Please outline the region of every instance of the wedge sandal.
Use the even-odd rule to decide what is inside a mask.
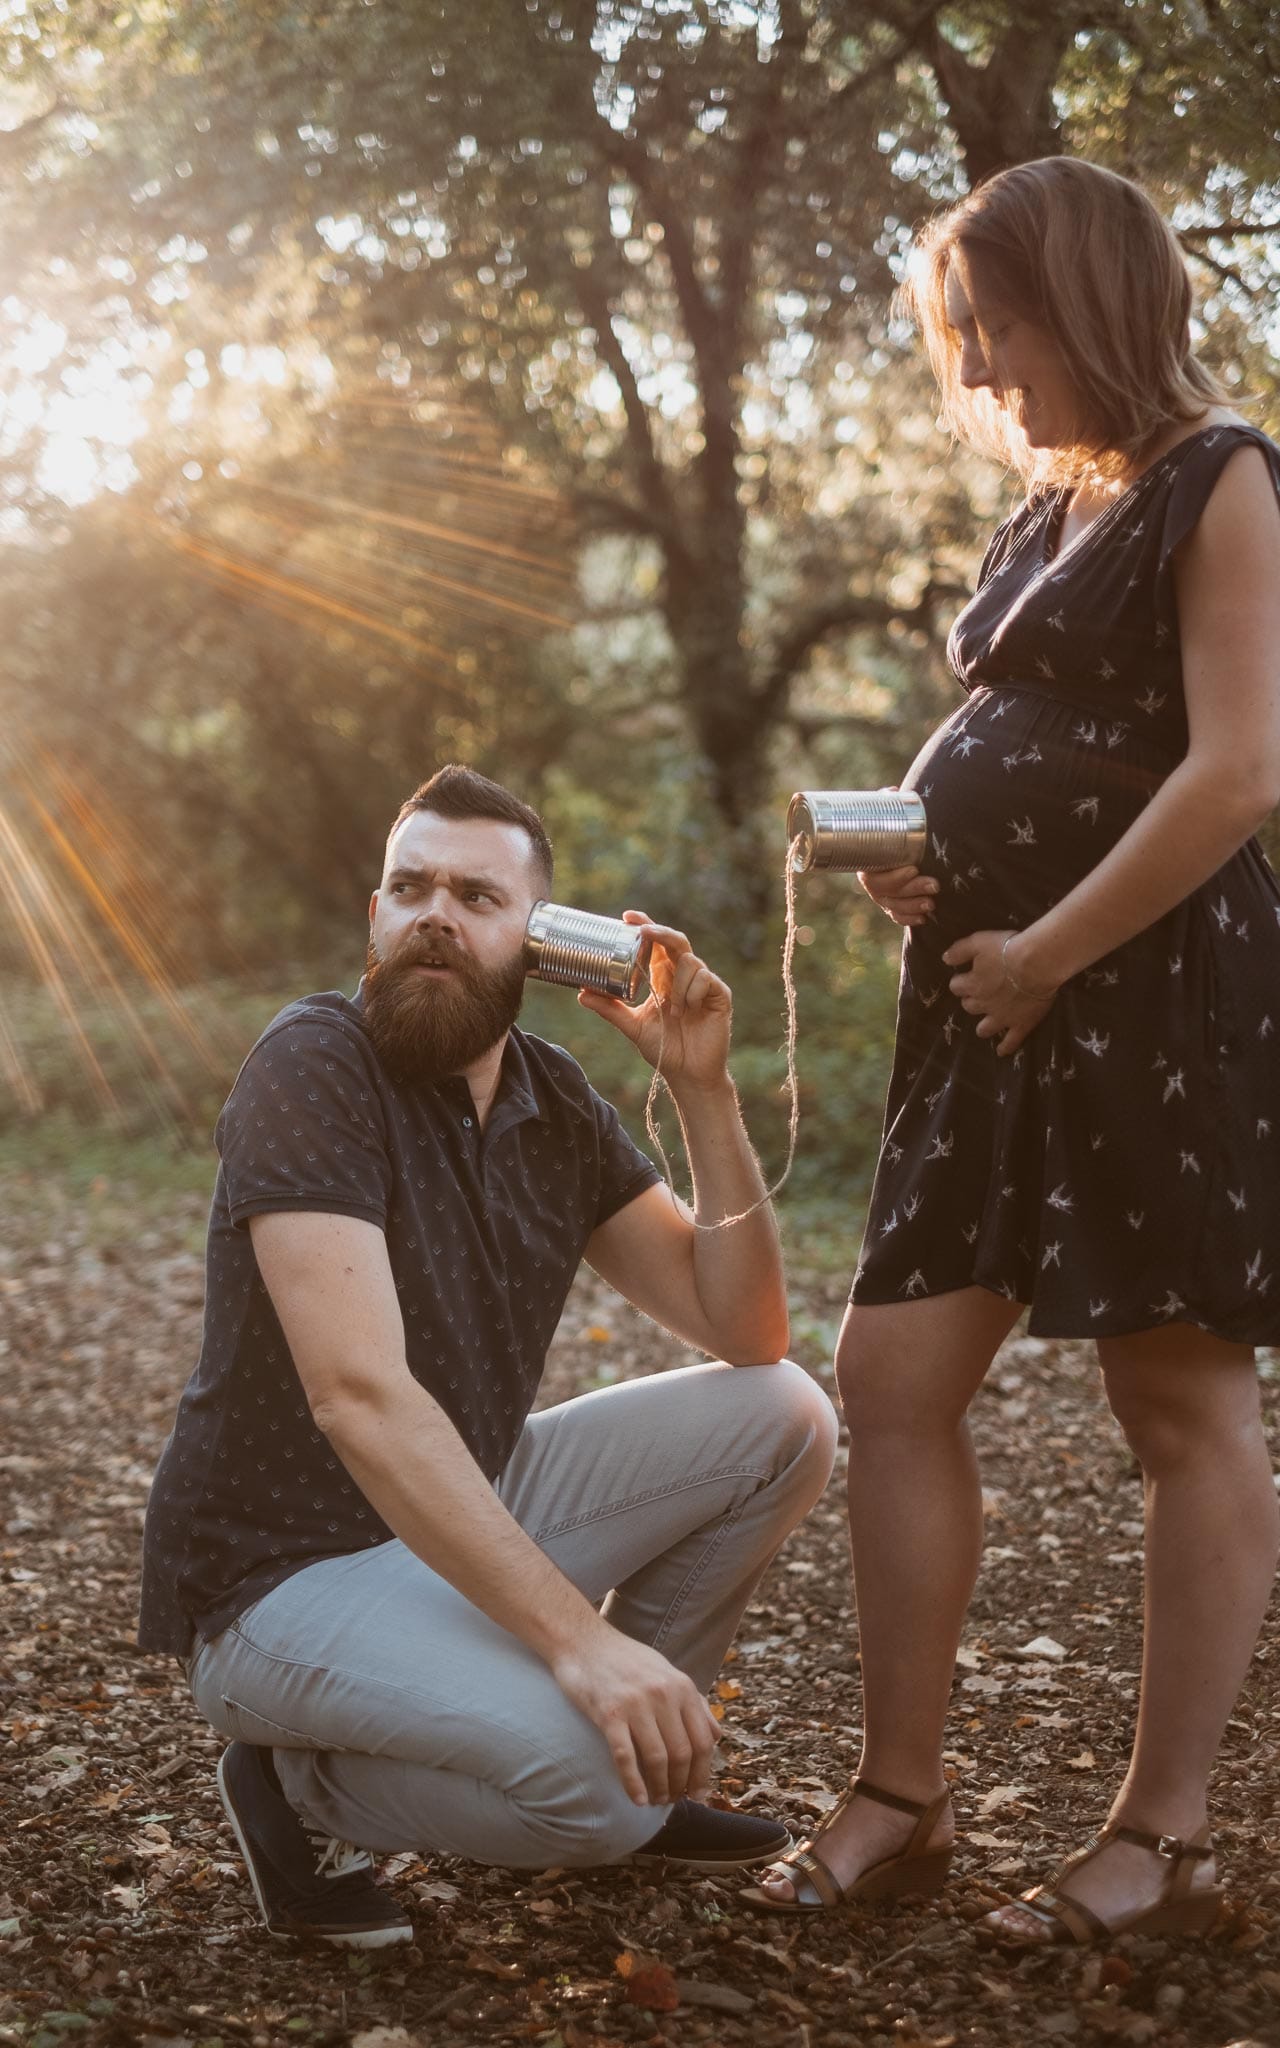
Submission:
[[[1047,1940],[985,1921],[974,1928],[979,1939],[1001,1946],[1019,1948],[1056,1945],[1088,1945],[1126,1933],[1196,1936],[1208,1933],[1219,1917],[1224,1897],[1222,1885],[1191,1886],[1197,1864],[1214,1856],[1207,1827],[1190,1840],[1147,1833],[1110,1821],[1093,1841],[1067,1858],[1046,1885],[1038,1886],[1008,1903],[1040,1920],[1049,1931]],[[1079,1900],[1061,1892],[1062,1881],[1115,1840],[1131,1843],[1164,1858],[1168,1864],[1159,1898],[1147,1907],[1106,1921]]]
[[[947,1790],[925,1805],[888,1792],[862,1778],[855,1779],[809,1840],[776,1860],[775,1869],[790,1874],[797,1893],[801,1884],[806,1882],[816,1896],[816,1905],[796,1897],[790,1900],[775,1899],[757,1885],[740,1894],[743,1901],[758,1909],[778,1913],[808,1913],[831,1910],[858,1900],[884,1900],[908,1895],[935,1895],[944,1886],[953,1856],[952,1845],[932,1850],[925,1847],[950,1797]],[[918,1823],[902,1852],[876,1863],[843,1887],[815,1848],[840,1813],[856,1798],[863,1798],[915,1817]]]

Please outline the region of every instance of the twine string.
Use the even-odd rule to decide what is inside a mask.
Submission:
[[[707,1223],[694,1218],[694,1228],[707,1234],[739,1224],[766,1207],[789,1181],[797,1149],[799,1114],[797,1075],[797,999],[794,974],[794,958],[797,934],[796,919],[797,856],[803,840],[798,836],[788,846],[784,878],[786,919],[782,956],[782,968],[786,1021],[786,1087],[789,1098],[788,1143],[786,1161],[779,1178],[758,1200],[742,1212]],[[667,1034],[665,1006],[646,973],[646,983],[658,1009],[659,1045],[644,1109],[645,1130],[660,1159],[665,1182],[674,1203],[677,1199],[672,1166],[663,1144],[657,1109],[662,1092],[674,1101],[663,1068]]]

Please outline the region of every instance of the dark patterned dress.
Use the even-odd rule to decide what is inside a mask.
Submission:
[[[1262,448],[1280,493],[1280,448],[1250,427],[1227,425],[1196,432],[1156,461],[1058,556],[1054,553],[1068,494],[1038,493],[999,528],[982,566],[977,593],[954,624],[947,652],[968,699],[928,741],[903,781],[925,799],[930,847],[922,868],[942,884],[933,917],[905,934],[896,1044],[883,1141],[852,1299],[859,1304],[898,1302],[976,1284],[1030,1305],[1030,1332],[1044,1336],[1115,1336],[1182,1319],[1236,1342],[1280,1345],[1280,884],[1253,839],[1169,914],[1062,987],[1049,1013],[1014,1056],[1000,1059],[950,992],[942,952],[976,930],[1030,926],[1101,861],[1186,753],[1188,737],[1171,553],[1195,525],[1228,459],[1245,444]]]

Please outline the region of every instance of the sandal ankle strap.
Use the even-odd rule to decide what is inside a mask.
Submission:
[[[1117,1839],[1131,1843],[1180,1864],[1184,1859],[1197,1860],[1211,1859],[1214,1854],[1213,1846],[1184,1840],[1172,1835],[1155,1835],[1118,1823],[1109,1826],[1100,1839]]]
[[[950,1798],[950,1787],[928,1802],[914,1801],[887,1791],[857,1776],[849,1788],[848,1798],[864,1797],[915,1818],[916,1826],[902,1854],[909,1857],[920,1853],[929,1841],[934,1829]]]
[[[850,1797],[864,1797],[883,1805],[905,1813],[913,1817],[921,1817],[950,1796],[948,1790],[933,1801],[920,1802],[890,1792],[859,1776],[854,1779],[850,1788]]]

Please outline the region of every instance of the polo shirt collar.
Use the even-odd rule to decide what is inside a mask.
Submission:
[[[498,1087],[486,1122],[486,1139],[490,1141],[501,1132],[529,1120],[550,1124],[550,1115],[539,1107],[522,1031],[512,1027],[502,1057]],[[471,1102],[470,1090],[462,1075],[448,1076],[437,1085],[443,1093],[456,1095],[460,1102],[463,1095]],[[350,1001],[363,1018],[365,981],[363,975]]]

